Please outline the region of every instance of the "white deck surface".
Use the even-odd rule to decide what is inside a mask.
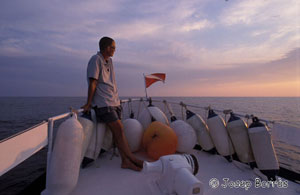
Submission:
[[[265,188],[256,188],[254,179],[258,177],[248,166],[237,162],[234,164],[229,162],[219,155],[213,155],[199,151],[192,151],[198,159],[199,165],[199,171],[196,176],[203,184],[204,188],[203,195],[213,195],[217,194],[228,195],[240,194],[263,195],[293,195],[300,194],[300,184],[288,181],[288,187],[286,188],[273,187]],[[119,157],[114,157],[110,161],[111,153],[104,153],[94,164],[87,168],[81,170],[79,180],[76,188],[71,195],[97,195],[157,195],[161,194],[155,183],[158,175],[152,174],[145,174],[142,172],[137,172],[130,170],[120,168],[121,160]],[[221,184],[224,184],[223,178],[227,178],[231,181],[246,181],[250,182],[252,186],[247,190],[241,187],[238,188],[222,187]],[[209,181],[213,178],[217,178],[220,182],[220,186],[214,189],[209,186]],[[138,154],[139,157],[145,159],[145,155]],[[282,182],[287,179],[281,178]],[[239,169],[235,164],[238,164]]]

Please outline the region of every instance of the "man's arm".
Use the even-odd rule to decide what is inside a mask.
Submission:
[[[83,108],[84,111],[82,112],[86,112],[90,111],[92,103],[93,98],[95,94],[97,83],[99,81],[93,78],[89,78],[89,82],[88,93],[87,103],[83,106],[80,108]]]

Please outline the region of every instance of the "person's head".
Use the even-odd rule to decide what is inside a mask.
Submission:
[[[101,53],[107,56],[112,57],[114,54],[116,47],[115,42],[112,38],[108,37],[102,37],[99,42],[99,48]]]

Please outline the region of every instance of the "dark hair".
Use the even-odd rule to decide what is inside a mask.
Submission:
[[[102,37],[99,42],[99,47],[100,51],[104,51],[107,47],[111,45],[114,41],[112,38],[108,37]]]

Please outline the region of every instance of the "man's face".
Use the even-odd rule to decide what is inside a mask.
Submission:
[[[113,41],[111,45],[106,48],[106,52],[108,56],[112,57],[114,54],[116,47],[116,45],[114,41]]]

